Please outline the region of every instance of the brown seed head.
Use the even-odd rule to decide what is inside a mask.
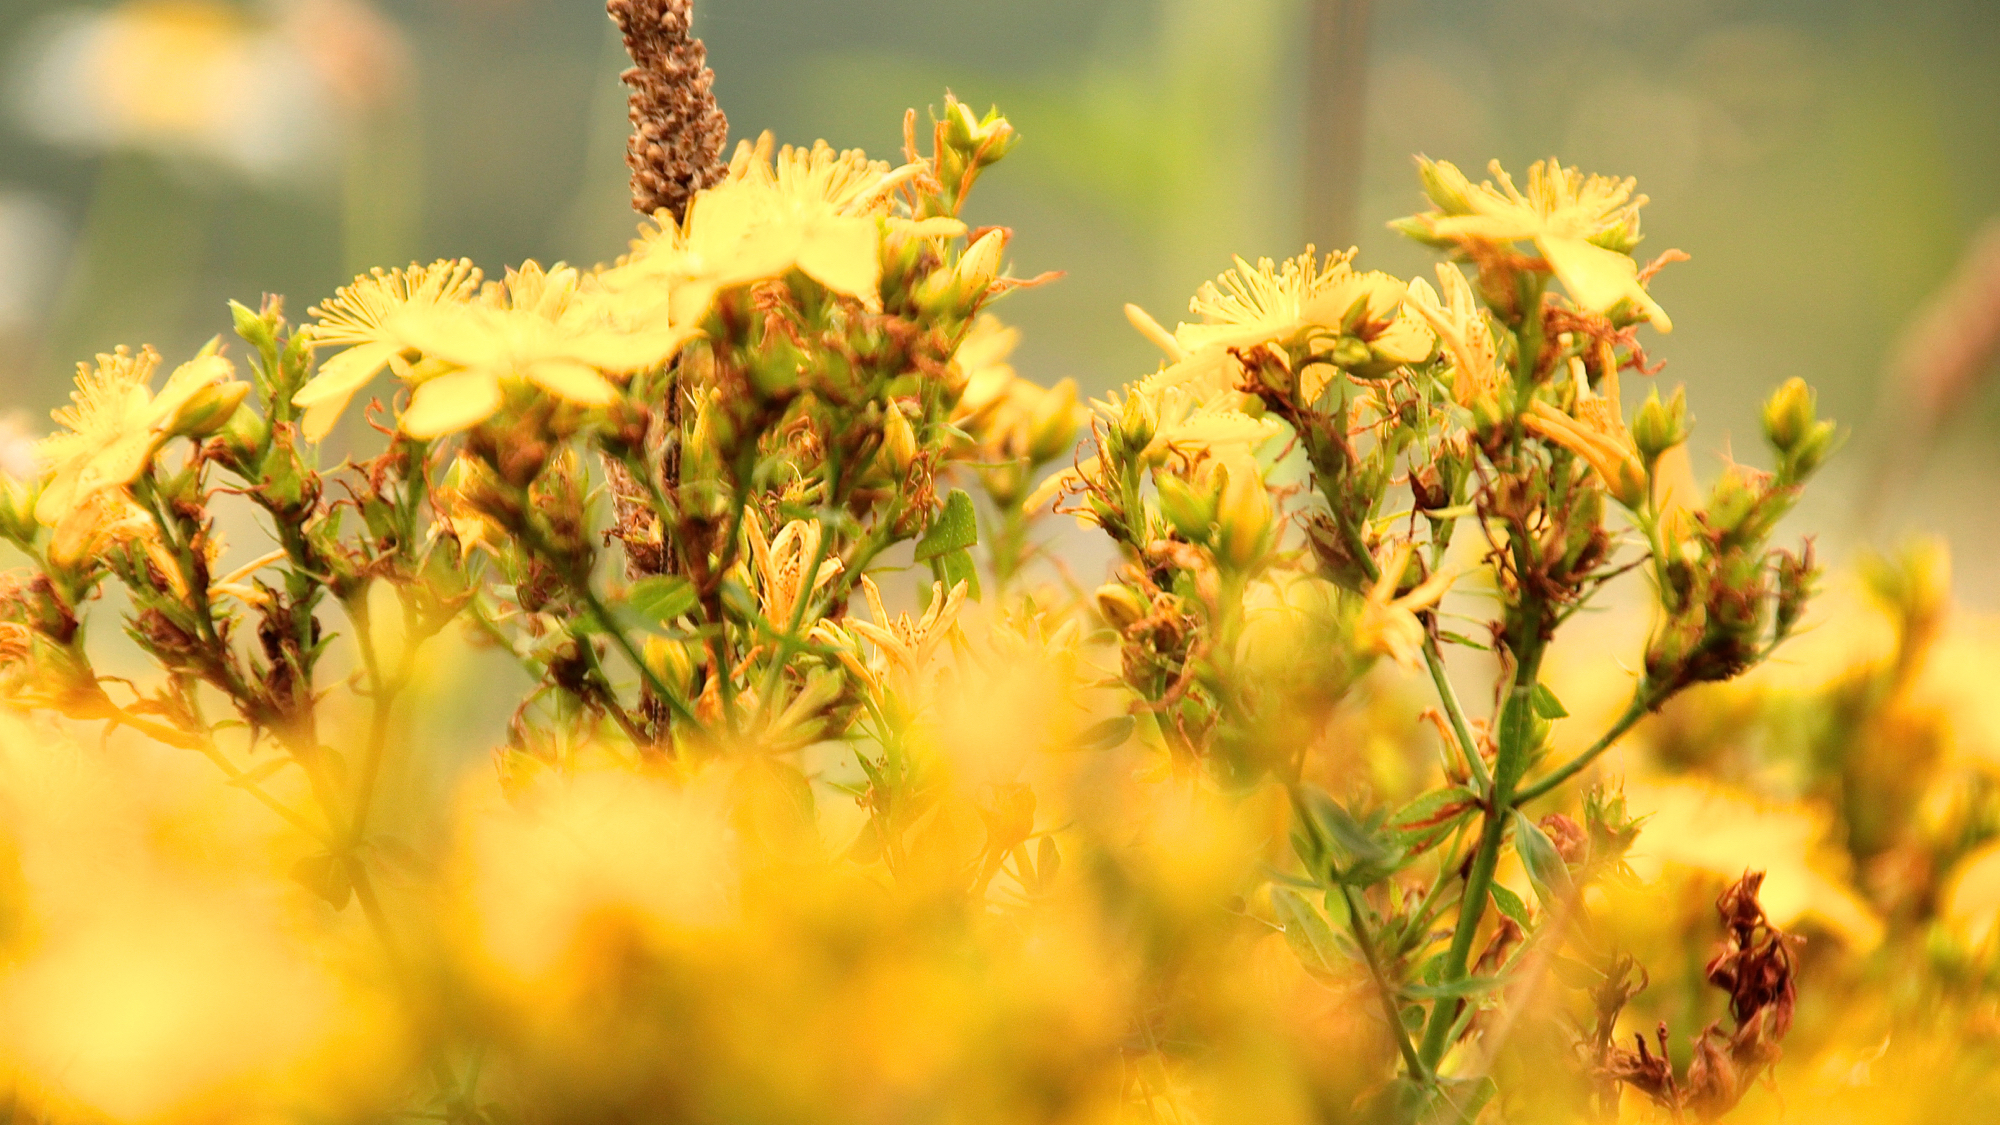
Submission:
[[[622,80],[630,88],[629,113],[633,128],[627,155],[634,209],[649,216],[665,209],[677,221],[683,218],[693,194],[720,181],[728,169],[723,154],[728,132],[727,120],[712,94],[714,74],[706,65],[705,45],[691,31],[692,0],[608,0],[607,10],[623,34],[624,44],[635,65],[623,73]]]

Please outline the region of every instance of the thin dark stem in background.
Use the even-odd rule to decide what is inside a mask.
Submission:
[[[1371,0],[1311,0],[1308,36],[1303,197],[1305,237],[1326,250],[1342,250],[1353,244],[1356,235],[1365,120],[1369,30]]]

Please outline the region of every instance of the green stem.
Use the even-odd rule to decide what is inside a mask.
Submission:
[[[1492,788],[1492,777],[1486,767],[1459,700],[1448,676],[1436,638],[1427,633],[1423,651],[1433,681],[1471,776],[1475,780],[1479,792],[1490,795]]]
[[[1439,984],[1456,984],[1466,978],[1472,945],[1488,899],[1504,839],[1507,817],[1513,806],[1513,787],[1525,768],[1534,726],[1532,708],[1543,648],[1541,638],[1531,633],[1521,649],[1512,688],[1501,712],[1498,756],[1479,844],[1469,873]],[[1432,1009],[1421,1054],[1426,1064],[1434,1067],[1449,1047],[1462,1001],[1441,997]],[[1526,608],[1527,629],[1540,630],[1540,609],[1532,604]]]
[[[1346,909],[1349,925],[1375,985],[1399,1051],[1412,1078],[1420,1083],[1429,1084],[1434,1080],[1430,1069],[1419,1055],[1401,1018],[1401,1006],[1396,993],[1387,978],[1379,961],[1377,950],[1361,914],[1362,907],[1351,887],[1342,883],[1340,890]]]
[[[1650,712],[1656,701],[1655,694],[1642,685],[1623,714],[1611,728],[1590,747],[1571,760],[1521,791],[1514,800],[1515,805],[1524,805],[1552,791],[1589,765]]]

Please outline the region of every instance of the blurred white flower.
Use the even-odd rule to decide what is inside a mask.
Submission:
[[[258,178],[277,178],[309,171],[340,145],[344,113],[378,103],[401,81],[407,57],[398,28],[362,0],[295,0],[275,6],[275,18],[254,18],[243,6],[219,0],[129,0],[102,12],[72,10],[49,17],[27,37],[11,68],[13,110],[29,131],[58,143],[93,149],[136,148],[169,155],[202,157]]]

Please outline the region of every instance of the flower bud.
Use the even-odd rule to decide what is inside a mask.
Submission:
[[[890,402],[886,409],[886,416],[883,428],[883,441],[882,452],[894,474],[899,477],[907,475],[916,458],[918,447],[916,436],[910,423],[900,408]]]
[[[1656,387],[1637,412],[1632,425],[1631,433],[1636,447],[1649,469],[1667,451],[1685,442],[1688,436],[1688,428],[1685,389],[1678,386],[1671,399],[1661,402]]]
[[[1791,453],[1815,428],[1815,394],[1802,378],[1793,377],[1772,394],[1763,408],[1763,422],[1766,438],[1779,453]]]
[[[1144,449],[1151,443],[1158,426],[1157,410],[1149,397],[1134,393],[1128,395],[1122,406],[1119,427],[1119,435],[1128,453],[1136,453]]]
[[[1351,371],[1359,369],[1368,369],[1374,366],[1373,352],[1365,341],[1355,337],[1343,336],[1334,345],[1328,357],[1335,365]]]
[[[1812,542],[1807,540],[1797,555],[1783,551],[1776,552],[1777,594],[1774,631],[1778,639],[1788,636],[1802,616],[1813,591],[1813,586],[1818,574]]]
[[[1271,499],[1259,474],[1247,464],[1232,473],[1223,468],[1223,484],[1217,517],[1218,533],[1216,547],[1219,561],[1240,570],[1247,570],[1260,560],[1268,548],[1274,517]]]
[[[1161,512],[1181,535],[1190,542],[1206,543],[1213,533],[1218,516],[1218,497],[1215,491],[1173,475],[1156,475],[1155,480]]]
[[[976,118],[969,105],[950,98],[947,104],[945,140],[948,145],[976,161],[975,167],[983,167],[996,162],[1005,156],[1019,140],[1009,121],[992,108],[984,118]]]
[[[1076,441],[1078,388],[1074,380],[1065,378],[1044,393],[1030,415],[1028,454],[1034,463],[1041,464],[1059,457],[1073,447]]]
[[[1836,423],[1829,420],[1816,422],[1791,452],[1785,466],[1789,479],[1798,481],[1812,475],[1841,442]]]
[[[664,684],[685,696],[691,691],[694,674],[694,664],[688,653],[684,643],[655,635],[645,639],[642,655],[648,667]]]
[[[975,299],[983,296],[999,274],[1010,232],[1003,228],[995,228],[987,232],[969,246],[961,257],[954,271],[956,285],[962,297]]]
[[[1094,594],[1094,600],[1100,614],[1110,626],[1122,633],[1147,615],[1148,607],[1139,594],[1123,584],[1111,583],[1100,587]]]
[[[40,486],[34,482],[21,482],[0,469],[0,537],[25,546],[36,536],[39,526],[34,514]]]
[[[1469,197],[1472,187],[1466,176],[1454,165],[1446,161],[1434,161],[1420,156],[1418,162],[1420,180],[1426,196],[1446,215],[1467,215],[1473,212]]]
[[[231,380],[209,384],[193,394],[178,408],[163,428],[167,435],[201,439],[220,431],[229,423],[251,389],[249,383]]]
[[[1706,512],[1709,525],[1725,535],[1738,529],[1752,513],[1762,498],[1763,491],[1748,471],[1737,465],[1730,465],[1716,482]]]

